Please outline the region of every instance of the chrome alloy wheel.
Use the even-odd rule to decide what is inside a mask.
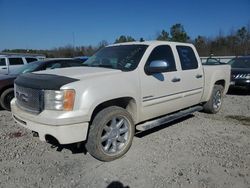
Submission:
[[[216,110],[220,109],[220,108],[222,104],[222,96],[221,91],[217,91],[214,96],[213,99],[213,108]]]
[[[108,154],[115,154],[121,151],[126,145],[128,141],[129,137],[129,124],[128,120],[124,117],[113,117],[110,121],[109,120],[105,126],[104,126],[101,137],[101,145],[104,152]]]

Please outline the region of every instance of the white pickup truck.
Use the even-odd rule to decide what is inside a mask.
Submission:
[[[17,123],[37,133],[42,141],[48,140],[52,138],[57,140],[61,144],[77,143],[86,140],[86,147],[89,153],[96,158],[103,161],[109,161],[119,158],[129,150],[136,129],[142,131],[150,129],[194,112],[202,110],[209,113],[217,113],[221,107],[223,95],[227,92],[230,81],[230,65],[202,66],[196,49],[192,44],[169,42],[150,41],[148,42],[136,42],[111,45],[99,51],[84,63],[85,67],[59,69],[25,74],[18,77],[15,82],[15,97],[11,102],[13,117]]]

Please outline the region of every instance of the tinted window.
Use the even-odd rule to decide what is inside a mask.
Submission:
[[[162,46],[157,46],[151,53],[147,61],[147,65],[148,64],[153,61],[160,60],[162,60],[168,62],[170,66],[169,69],[169,71],[176,71],[176,69],[174,57],[171,49],[170,46],[164,45],[160,45]]]
[[[73,67],[82,66],[83,62],[80,60],[69,60],[64,63],[64,67]]]
[[[5,58],[0,58],[0,66],[6,66]]]
[[[62,66],[62,61],[54,61],[50,62],[45,65],[45,69],[50,69],[61,68]]]
[[[23,65],[23,61],[22,58],[9,58],[9,65]]]
[[[182,70],[186,70],[199,68],[198,67],[198,62],[192,48],[187,46],[178,46],[176,47],[180,58]]]
[[[233,68],[250,68],[250,57],[245,57],[243,58],[238,58],[232,59],[232,60],[228,62],[231,66]]]
[[[35,58],[25,58],[27,62],[28,63],[33,62],[38,60]]]

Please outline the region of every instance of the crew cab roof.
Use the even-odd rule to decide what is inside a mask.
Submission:
[[[187,43],[178,42],[164,41],[157,41],[153,40],[155,41],[151,41],[137,42],[129,42],[119,43],[110,45],[108,46],[113,46],[128,45],[182,45],[189,46],[193,46],[193,44]]]

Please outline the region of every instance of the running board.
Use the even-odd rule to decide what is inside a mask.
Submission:
[[[204,108],[201,106],[195,106],[184,110],[179,111],[175,113],[168,115],[165,116],[158,119],[152,120],[153,121],[148,121],[142,124],[137,125],[136,128],[137,130],[141,131],[145,131],[159,126],[170,122],[186,116],[193,113],[197,111],[200,111]]]

